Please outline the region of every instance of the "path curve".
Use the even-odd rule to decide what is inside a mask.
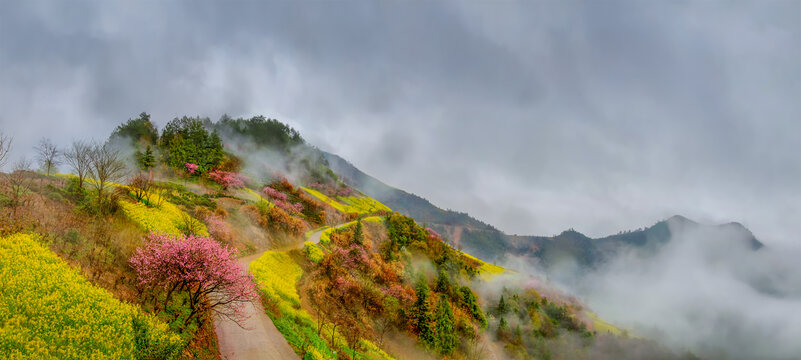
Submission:
[[[223,360],[237,360],[241,359],[248,360],[267,360],[300,359],[266,314],[261,304],[246,303],[245,310],[249,317],[245,322],[244,328],[227,318],[215,317],[215,331],[217,335],[220,354]],[[237,259],[248,270],[251,262],[261,257],[261,253]],[[316,243],[320,242],[322,233],[329,228],[325,228],[311,234],[307,240]]]
[[[323,232],[329,229],[330,228],[327,228],[320,230],[311,234],[307,240],[317,244],[321,241],[321,236]]]
[[[217,335],[220,354],[223,360],[257,360],[268,359],[266,360],[300,359],[267,315],[260,303],[246,303],[245,310],[249,317],[245,322],[244,328],[227,318],[215,317],[215,331]],[[250,263],[259,258],[262,253],[237,259],[247,270]]]

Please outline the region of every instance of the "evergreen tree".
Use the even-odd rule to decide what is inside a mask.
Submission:
[[[468,310],[475,320],[478,321],[479,325],[483,328],[487,327],[487,322],[485,317],[478,303],[475,295],[471,289],[467,286],[461,286],[458,291],[460,295],[459,300],[460,307]]]
[[[446,355],[452,353],[456,346],[457,340],[454,329],[454,316],[450,305],[445,294],[440,295],[438,308],[436,316],[436,330],[437,340],[441,354]]]
[[[363,231],[363,226],[361,220],[359,219],[356,224],[354,232],[353,241],[358,244],[362,246],[364,238]]]
[[[172,120],[163,129],[160,141],[163,152],[164,162],[174,168],[182,169],[186,163],[192,163],[198,165],[197,172],[202,174],[214,169],[225,158],[221,139],[216,130],[208,131],[206,125],[212,126],[207,119],[183,117]]]
[[[501,317],[499,323],[496,333],[497,338],[500,340],[505,340],[509,338],[510,329],[507,320],[503,317]]]
[[[499,302],[497,307],[497,311],[499,315],[504,315],[508,312],[509,308],[505,301],[505,299],[503,295],[502,295]]]
[[[450,294],[451,288],[450,276],[444,269],[440,269],[438,278],[437,283],[435,289],[438,292],[446,294]]]
[[[152,150],[151,146],[147,145],[144,153],[139,150],[137,150],[136,154],[137,162],[140,168],[144,170],[149,170],[155,166],[155,157]]]
[[[520,325],[518,324],[515,329],[513,333],[511,343],[517,346],[521,346],[523,343],[522,335],[522,331]]]
[[[414,306],[415,326],[416,326],[420,342],[427,346],[434,348],[436,347],[436,340],[434,331],[431,326],[432,320],[432,314],[429,303],[429,288],[426,282],[425,278],[421,277],[418,281],[416,287],[417,298]]]

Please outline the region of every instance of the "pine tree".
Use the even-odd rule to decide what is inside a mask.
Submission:
[[[436,330],[437,340],[441,354],[446,355],[452,353],[456,346],[457,341],[454,329],[454,316],[450,305],[446,297],[443,293],[439,299],[439,304],[436,316]]]
[[[522,335],[522,331],[520,325],[518,324],[515,329],[513,333],[511,343],[517,346],[521,346],[523,343]]]
[[[507,320],[503,317],[501,317],[500,320],[496,333],[497,338],[500,340],[505,340],[509,338],[509,334],[510,330]]]
[[[418,281],[416,288],[417,298],[414,306],[415,322],[420,342],[427,346],[434,348],[436,347],[436,340],[434,332],[431,325],[432,321],[432,313],[429,304],[429,288],[425,279],[421,277]]]
[[[145,170],[149,170],[151,168],[155,166],[155,157],[152,150],[151,146],[148,144],[144,153],[138,150],[136,152],[136,157],[139,165],[141,169]]]
[[[362,245],[363,243],[364,238],[363,231],[363,226],[361,220],[359,219],[356,224],[354,232],[353,241],[357,244]]]
[[[505,301],[504,296],[502,295],[499,302],[497,307],[497,311],[499,315],[504,315],[508,312],[509,308]]]
[[[440,293],[449,294],[451,290],[451,286],[450,277],[448,273],[444,269],[440,269],[438,279],[435,290]]]

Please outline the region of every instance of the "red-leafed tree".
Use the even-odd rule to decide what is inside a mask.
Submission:
[[[185,326],[210,311],[240,323],[247,318],[243,310],[245,303],[259,300],[252,277],[236,260],[236,250],[222,245],[210,237],[197,237],[190,235],[171,236],[151,234],[143,247],[139,248],[129,261],[137,275],[138,284],[144,290],[156,292],[166,291],[163,306],[165,309],[172,299],[182,293],[191,311],[184,323]]]

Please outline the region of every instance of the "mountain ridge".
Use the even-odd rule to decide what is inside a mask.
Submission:
[[[466,213],[441,209],[423,197],[392,187],[365,173],[343,158],[335,154],[324,152],[324,156],[332,170],[340,176],[345,183],[386,204],[392,208],[425,223],[436,231],[447,235],[455,245],[479,256],[492,261],[500,261],[508,255],[529,256],[537,258],[547,265],[566,257],[573,258],[581,267],[593,267],[601,263],[611,254],[626,246],[641,249],[647,252],[654,252],[671,239],[671,227],[694,228],[730,228],[744,234],[749,246],[755,251],[765,246],[746,227],[737,222],[712,225],[702,224],[678,214],[656,222],[654,225],[636,230],[627,230],[601,237],[591,238],[571,228],[566,230],[555,236],[523,235],[509,235],[489,224],[484,223]]]

